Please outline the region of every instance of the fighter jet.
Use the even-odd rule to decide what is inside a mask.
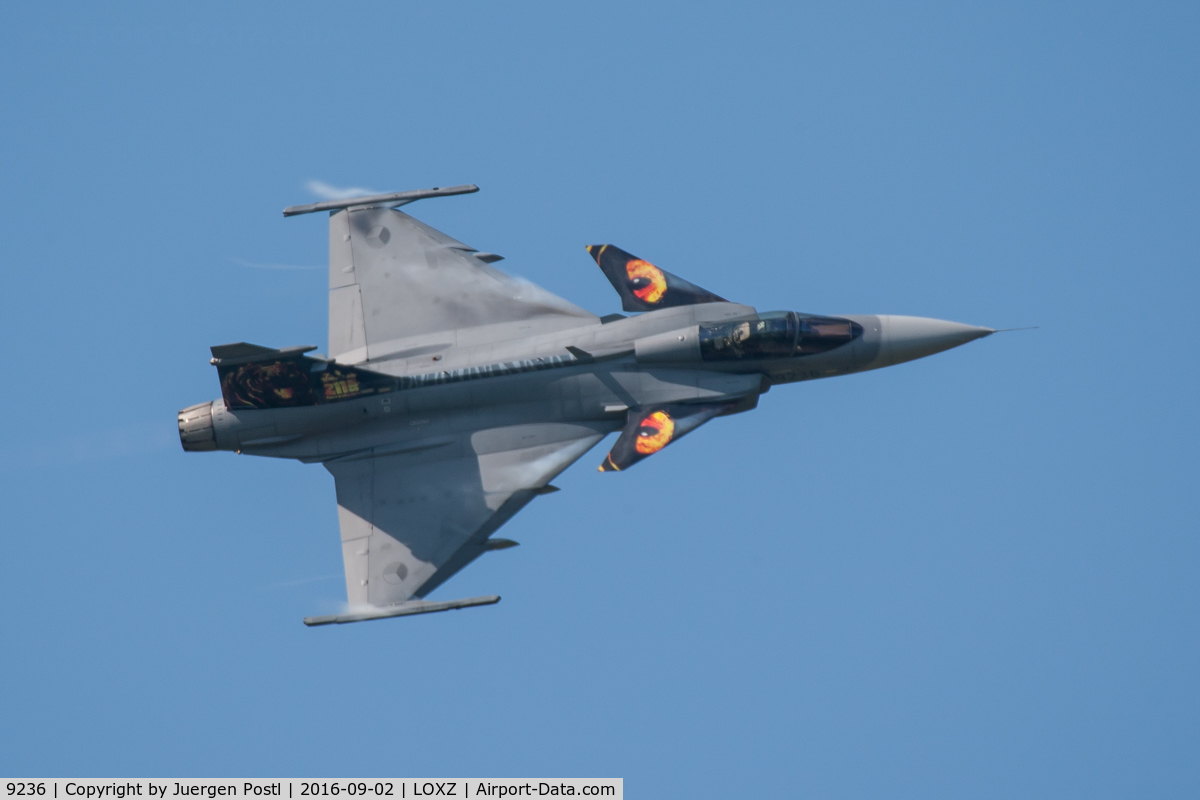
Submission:
[[[827,316],[791,311],[763,311],[726,299],[609,243],[586,247],[621,299],[624,314],[595,315],[529,282],[513,278],[492,266],[503,257],[467,246],[397,209],[416,200],[477,192],[470,184],[287,207],[284,216],[329,212],[329,308],[328,355],[317,354],[315,345],[275,348],[239,342],[211,347],[222,396],[178,412],[179,435],[185,451],[226,451],[322,464],[334,477],[348,602],[345,613],[304,618],[311,626],[395,617],[496,603],[498,595],[437,602],[423,599],[477,557],[518,544],[493,534],[534,498],[556,490],[551,481],[612,432],[620,434],[599,464],[600,472],[623,472],[715,418],[751,411],[772,386],[877,369],[937,353],[994,333],[993,329],[928,318],[868,315]]]

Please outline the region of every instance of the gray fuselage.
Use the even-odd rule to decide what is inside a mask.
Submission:
[[[228,409],[222,399],[180,412],[180,427],[185,449],[219,450],[316,462],[368,451],[376,454],[410,452],[478,428],[553,422],[586,422],[602,432],[621,429],[628,409],[666,403],[734,403],[732,414],[756,407],[758,396],[774,385],[822,378],[879,368],[944,350],[991,333],[989,329],[923,318],[856,315],[821,319],[852,323],[856,335],[823,351],[780,357],[775,354],[725,355],[714,361],[700,346],[706,330],[759,318],[751,307],[730,303],[712,303],[664,309],[524,338],[447,348],[433,344],[355,365],[384,375],[415,376],[416,385],[383,394],[322,405],[292,408]],[[529,364],[529,369],[506,372],[492,365]]]

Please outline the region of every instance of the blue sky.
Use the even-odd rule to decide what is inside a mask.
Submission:
[[[636,797],[798,796],[803,797],[1194,797],[1200,789],[1196,302],[1198,234],[1197,6],[1183,3],[511,4],[367,2],[352,4],[7,4],[0,13],[0,330],[13,370],[3,383],[0,479],[0,773],[42,776],[614,776]],[[507,256],[501,266],[598,313],[618,311],[618,300],[582,246],[610,241],[722,295],[766,309],[925,315],[996,327],[1035,326],[894,369],[773,389],[756,412],[717,421],[626,474],[598,475],[599,447],[502,531],[523,547],[485,556],[436,596],[503,595],[498,607],[312,631],[299,623],[343,599],[332,478],[318,466],[179,450],[174,412],[219,393],[207,346],[241,340],[270,345],[325,344],[325,224],[314,216],[284,220],[283,206],[316,200],[309,181],[387,191],[477,182],[480,194],[418,203],[412,213],[474,247]]]

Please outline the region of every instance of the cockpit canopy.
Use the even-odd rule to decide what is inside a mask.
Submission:
[[[862,326],[848,319],[810,315],[787,311],[776,311],[699,326],[699,341],[702,360],[717,361],[752,359],[787,358],[822,353],[848,343],[862,334]]]

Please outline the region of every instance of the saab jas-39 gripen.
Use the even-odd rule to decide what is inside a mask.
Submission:
[[[276,348],[240,343],[211,347],[222,397],[178,412],[179,433],[185,451],[225,451],[321,463],[334,476],[348,600],[346,613],[304,619],[307,625],[354,622],[496,603],[497,595],[438,602],[423,598],[480,555],[517,544],[493,534],[536,496],[554,491],[551,481],[610,433],[621,433],[598,467],[603,473],[628,469],[716,417],[750,411],[771,386],[877,369],[934,354],[993,333],[992,329],[927,318],[865,315],[828,316],[786,311],[763,312],[726,299],[608,243],[587,248],[632,315],[594,315],[535,285],[515,279],[491,266],[502,257],[474,249],[396,209],[416,200],[478,191],[471,185],[355,198],[287,208],[284,216],[329,211],[329,355],[314,354],[314,346]]]

